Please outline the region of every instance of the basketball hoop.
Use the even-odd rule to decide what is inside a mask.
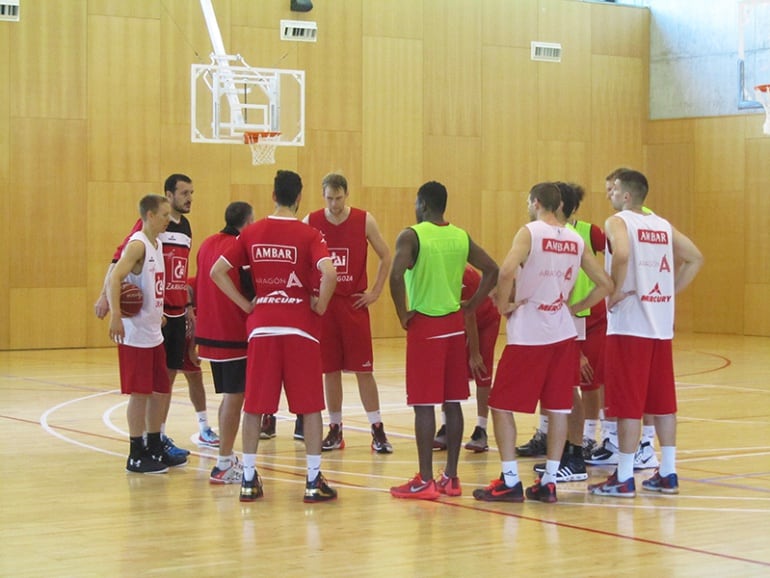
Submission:
[[[249,145],[252,153],[252,164],[256,165],[275,164],[275,152],[281,132],[244,132],[244,143]]]
[[[766,113],[766,119],[763,128],[764,134],[770,135],[770,84],[765,84],[763,85],[759,85],[755,87],[755,97],[763,106]]]

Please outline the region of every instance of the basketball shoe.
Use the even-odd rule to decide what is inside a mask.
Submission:
[[[254,478],[248,482],[245,478],[242,479],[241,484],[239,499],[240,502],[252,502],[264,496],[262,481],[258,473],[255,470]]]
[[[264,414],[262,418],[260,435],[260,439],[271,439],[276,437],[276,419],[274,415],[270,414]]]
[[[437,432],[434,438],[433,445],[433,450],[439,451],[443,451],[447,449],[446,434],[446,426],[442,425]]]
[[[168,466],[162,462],[159,456],[153,456],[146,448],[139,457],[135,458],[130,457],[127,459],[126,470],[127,472],[147,474],[163,474],[168,472]]]
[[[586,464],[597,465],[617,465],[619,460],[619,450],[617,446],[611,442],[609,438],[605,438],[601,446],[598,448],[591,454],[590,458],[585,460]]]
[[[328,433],[322,444],[322,451],[329,451],[337,449],[344,449],[345,445],[342,432],[342,424],[330,424]]]
[[[442,471],[439,476],[435,481],[436,487],[439,493],[452,497],[461,496],[462,492],[459,477],[449,477]]]
[[[652,477],[642,482],[642,488],[649,491],[659,492],[665,494],[678,494],[679,490],[678,477],[676,473],[672,473],[666,476],[661,476],[657,469]]]
[[[636,494],[635,489],[635,481],[633,477],[621,482],[617,479],[617,470],[612,475],[608,477],[606,481],[598,484],[593,484],[588,486],[588,492],[595,495],[625,498],[634,498]]]
[[[337,492],[329,486],[326,480],[320,472],[313,482],[307,481],[303,501],[306,503],[311,503],[329,501],[337,498]]]
[[[371,426],[372,441],[371,446],[372,450],[380,454],[389,454],[393,453],[393,449],[385,433],[383,424],[380,422]]]
[[[527,499],[539,501],[546,503],[553,503],[557,502],[556,489],[556,484],[552,483],[542,484],[540,478],[538,478],[533,485],[527,488],[525,492]]]
[[[217,449],[220,443],[219,436],[211,429],[213,428],[207,427],[203,432],[199,434],[197,442],[199,446],[202,446]]]
[[[524,502],[524,497],[523,486],[521,482],[512,487],[507,486],[504,481],[504,477],[501,473],[500,478],[492,480],[488,486],[484,488],[479,488],[473,491],[473,496],[476,500],[492,502]]]
[[[547,434],[543,432],[538,428],[532,438],[526,443],[515,448],[516,455],[522,457],[536,457],[546,454],[547,446]]]
[[[294,440],[304,440],[304,423],[302,415],[297,415],[295,421],[295,426],[293,436]]]
[[[395,486],[390,488],[390,492],[393,497],[407,499],[412,499],[433,500],[438,498],[440,494],[433,479],[424,481],[419,472],[406,483],[400,486]]]
[[[232,484],[241,483],[243,475],[242,466],[236,457],[235,461],[231,463],[230,467],[222,469],[216,466],[211,470],[210,479],[210,483],[216,485]]]
[[[639,446],[634,456],[634,470],[655,469],[659,467],[659,462],[654,449],[650,442],[640,442]]]
[[[488,438],[486,430],[480,426],[476,426],[469,441],[464,445],[465,449],[478,453],[486,452],[489,448],[488,443]]]

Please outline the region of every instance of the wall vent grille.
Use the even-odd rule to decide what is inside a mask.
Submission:
[[[550,62],[561,62],[562,52],[561,44],[557,43],[534,42],[534,40],[531,44],[531,60]]]
[[[18,22],[20,19],[20,0],[0,0],[0,21],[13,21]]]
[[[316,42],[318,30],[316,22],[307,21],[281,20],[280,24],[281,28],[281,40],[293,41]]]

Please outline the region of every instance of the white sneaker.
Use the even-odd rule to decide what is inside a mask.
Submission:
[[[653,469],[659,467],[659,462],[654,450],[650,442],[640,442],[639,446],[634,457],[634,470]]]
[[[605,438],[601,446],[594,450],[590,458],[585,460],[586,464],[597,465],[617,465],[619,461],[619,449],[607,438]]]
[[[241,463],[236,458],[230,467],[225,469],[221,469],[217,467],[213,468],[210,475],[210,483],[218,485],[223,484],[240,484],[243,476],[243,471]]]

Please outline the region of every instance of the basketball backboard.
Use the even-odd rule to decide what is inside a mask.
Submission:
[[[738,4],[738,25],[739,35],[738,58],[740,81],[740,87],[739,104],[740,108],[756,108],[760,106],[759,97],[753,87],[770,83],[770,0],[741,0]]]

